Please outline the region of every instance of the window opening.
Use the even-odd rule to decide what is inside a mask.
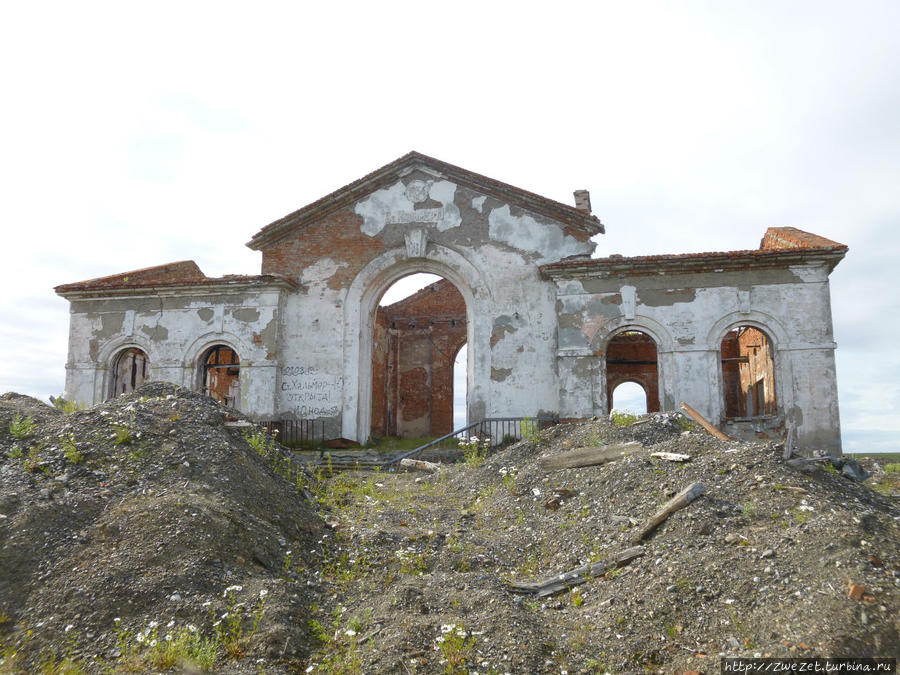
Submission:
[[[721,344],[721,357],[725,418],[748,418],[775,415],[777,410],[774,383],[774,362],[772,344],[765,332],[751,326],[740,326],[727,333]]]
[[[606,388],[608,408],[612,408],[615,402],[614,393],[617,388],[624,383],[632,383],[638,385],[644,392],[644,412],[656,412],[660,411],[659,395],[657,346],[652,337],[642,331],[628,330],[618,334],[609,342],[606,352]]]
[[[115,359],[111,384],[111,398],[134,391],[149,379],[149,359],[144,351],[137,348],[130,348],[121,352]]]
[[[240,398],[240,360],[236,352],[228,346],[222,345],[216,345],[206,352],[202,365],[202,380],[201,385],[203,393],[228,406],[236,408]]]

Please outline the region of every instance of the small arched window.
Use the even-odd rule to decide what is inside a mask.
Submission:
[[[132,392],[150,379],[149,374],[149,359],[144,351],[138,348],[128,348],[118,353],[114,359],[110,384],[110,398]]]
[[[764,331],[752,326],[738,326],[726,334],[721,344],[721,359],[725,418],[748,418],[775,415],[777,410],[777,404],[775,392],[775,368],[772,342]]]
[[[237,408],[240,400],[240,360],[237,353],[227,345],[216,345],[206,351],[201,361],[201,389],[205,394],[230,407]]]

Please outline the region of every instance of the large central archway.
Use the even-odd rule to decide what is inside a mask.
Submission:
[[[467,397],[468,417],[470,421],[484,417],[487,410],[486,394],[490,375],[490,320],[486,313],[477,311],[481,301],[490,301],[490,292],[476,267],[458,252],[438,244],[429,244],[425,258],[408,258],[406,249],[394,249],[383,254],[369,263],[356,277],[350,287],[344,305],[345,330],[344,336],[343,436],[364,442],[371,436],[372,426],[373,340],[376,308],[385,291],[400,278],[419,272],[440,276],[452,284],[465,302],[467,358]]]
[[[373,344],[371,434],[375,437],[391,436],[405,438],[442,436],[453,431],[454,363],[456,354],[467,339],[467,321],[465,300],[453,284],[445,279],[431,275],[413,274],[394,283],[375,310]]]

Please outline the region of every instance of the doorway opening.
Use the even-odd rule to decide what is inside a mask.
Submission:
[[[467,340],[467,320],[465,300],[457,288],[448,280],[433,274],[415,273],[402,278],[387,289],[375,311],[373,327],[371,420],[371,435],[375,437],[392,436],[402,438],[435,437],[450,433],[454,428],[454,398],[459,396],[459,386],[456,382],[455,364],[461,351],[467,360],[467,351],[461,349]]]
[[[774,381],[774,361],[772,343],[767,334],[761,330],[752,326],[738,326],[726,334],[721,344],[721,359],[725,414],[725,418],[748,418],[775,415],[777,411]]]
[[[620,411],[640,415],[647,413],[647,394],[644,388],[640,384],[631,381],[627,381],[616,386],[612,393],[611,408]]]
[[[657,347],[656,343],[650,335],[636,330],[627,330],[616,335],[609,343],[606,350],[606,389],[609,412],[616,401],[613,394],[621,384],[628,383],[634,384],[644,391],[644,412],[656,412],[660,411]]]

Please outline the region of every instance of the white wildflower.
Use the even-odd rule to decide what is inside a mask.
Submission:
[[[165,641],[170,642],[173,640],[173,636],[169,633],[168,632],[165,636]]]
[[[192,624],[188,624],[186,627],[186,629],[190,632],[197,632],[197,630],[198,630],[196,626]]]
[[[259,592],[259,597],[261,598],[265,597],[268,593],[268,590],[265,589],[261,589]]]
[[[159,624],[159,622],[157,621],[151,621],[148,625],[150,629],[156,628]]]
[[[159,642],[155,639],[153,639],[149,644],[150,647],[156,647],[158,643]]]
[[[169,628],[171,628],[175,623],[174,619],[172,620],[170,620],[166,627]]]
[[[347,629],[344,634],[351,637],[356,635],[357,634],[355,630],[351,629]]]
[[[74,625],[70,624],[65,627],[64,632],[67,633],[73,628],[74,628]]]

